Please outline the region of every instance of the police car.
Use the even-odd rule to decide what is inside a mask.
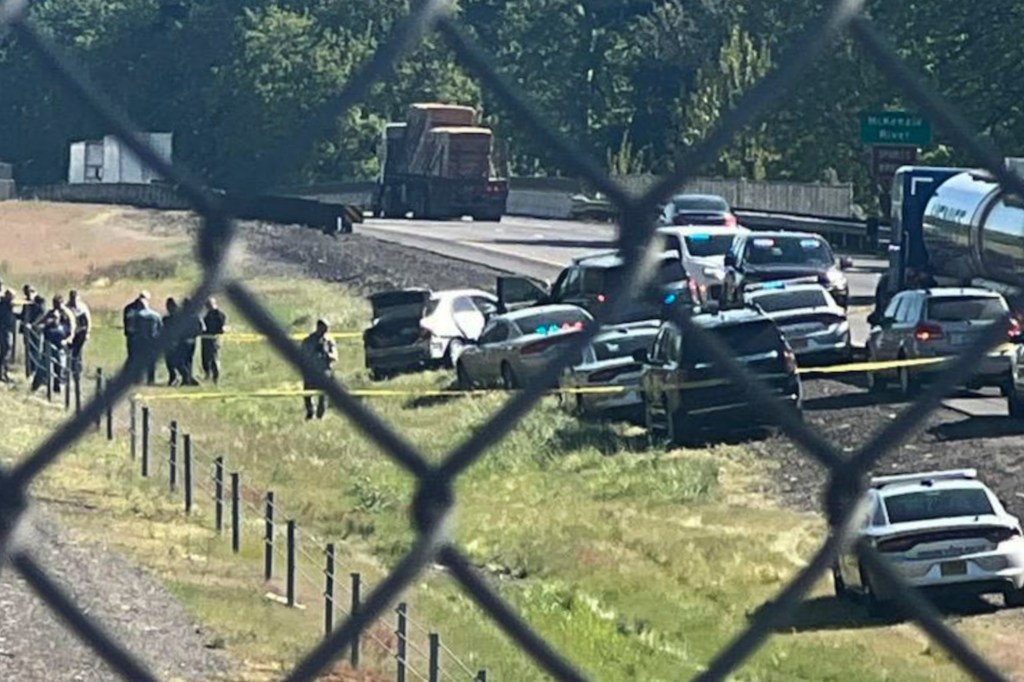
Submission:
[[[870,542],[895,571],[913,587],[978,594],[1001,593],[1007,606],[1024,606],[1024,540],[1019,519],[1009,514],[994,493],[977,478],[976,469],[964,469],[904,475],[885,476],[872,479],[865,498],[866,512],[859,531],[861,537]],[[871,615],[881,615],[893,597],[861,563],[852,547],[841,555],[833,569],[836,596],[861,595]]]
[[[767,282],[749,285],[744,293],[744,303],[763,312],[776,323],[791,348],[803,365],[808,362],[849,361],[851,354],[850,327],[846,310],[839,305],[828,290],[813,277],[785,281]]]

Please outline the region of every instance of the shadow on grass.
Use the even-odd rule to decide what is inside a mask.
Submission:
[[[895,609],[884,617],[870,617],[867,613],[865,606],[856,600],[848,600],[829,595],[806,600],[799,605],[791,618],[776,627],[776,632],[808,632],[832,630],[874,628],[906,622],[908,618]],[[943,616],[962,617],[990,614],[1000,610],[999,606],[978,596],[966,595],[948,595],[939,597],[932,597],[931,602]]]
[[[646,433],[623,433],[608,422],[586,421],[578,421],[569,426],[558,428],[555,432],[552,441],[558,451],[569,452],[590,447],[604,455],[609,456],[625,453],[635,453],[648,452],[650,445],[650,439]]]

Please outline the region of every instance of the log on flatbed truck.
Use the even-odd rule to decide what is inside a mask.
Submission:
[[[493,131],[477,124],[477,112],[471,107],[440,104],[414,104],[409,109],[406,122],[386,124],[381,147],[381,171],[374,203],[374,215],[387,218],[402,218],[409,214],[422,219],[450,219],[468,215],[477,220],[498,221],[505,212],[508,193],[508,181],[505,173],[496,171]]]

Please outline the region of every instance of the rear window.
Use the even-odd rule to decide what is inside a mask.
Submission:
[[[709,330],[717,341],[723,342],[733,356],[746,356],[766,353],[780,350],[782,344],[780,335],[774,324],[768,320],[723,326]],[[684,355],[687,360],[697,363],[705,363],[713,361],[703,348],[698,347],[692,336],[688,336],[685,346]]]
[[[723,256],[730,250],[734,240],[734,235],[708,235],[691,235],[685,237],[686,246],[689,254],[695,257],[700,257]]]
[[[623,265],[610,268],[584,268],[582,282],[582,292],[588,294],[609,293],[618,291],[623,281],[625,270]],[[677,258],[663,259],[657,266],[652,281],[655,285],[669,284],[687,279],[687,275],[681,261]]]
[[[886,497],[884,501],[890,522],[894,524],[935,519],[987,515],[995,513],[986,492],[980,489],[945,489],[943,490],[926,490]]]
[[[514,321],[523,334],[539,334],[552,333],[571,328],[581,328],[591,319],[588,313],[580,308],[573,308],[548,313],[534,314]]]
[[[755,237],[749,240],[746,246],[746,259],[750,264],[759,265],[791,264],[802,265],[832,265],[834,258],[829,245],[823,239],[812,237],[777,237]]]
[[[715,197],[705,197],[681,196],[673,199],[674,208],[678,211],[719,211],[724,212],[729,210],[728,203],[723,199]]]
[[[818,290],[801,290],[799,291],[786,291],[756,296],[753,300],[756,305],[766,312],[770,313],[803,308],[823,307],[829,304],[826,298],[825,292]]]
[[[599,361],[630,357],[637,350],[649,348],[656,334],[656,329],[649,332],[641,334],[623,334],[621,338],[616,338],[594,341],[593,346],[596,358]]]
[[[970,320],[997,320],[1005,314],[1008,309],[1003,299],[996,297],[959,297],[955,298],[930,298],[927,303],[928,319],[941,322],[952,322]]]

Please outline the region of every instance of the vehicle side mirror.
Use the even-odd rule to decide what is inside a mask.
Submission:
[[[853,267],[853,259],[848,256],[844,256],[839,259],[839,268],[844,271],[849,269]]]
[[[638,349],[633,352],[632,356],[635,361],[642,363],[648,362],[649,356],[647,349]]]
[[[735,254],[731,253],[727,253],[724,258],[724,263],[726,267],[735,267],[737,263],[736,259]]]

